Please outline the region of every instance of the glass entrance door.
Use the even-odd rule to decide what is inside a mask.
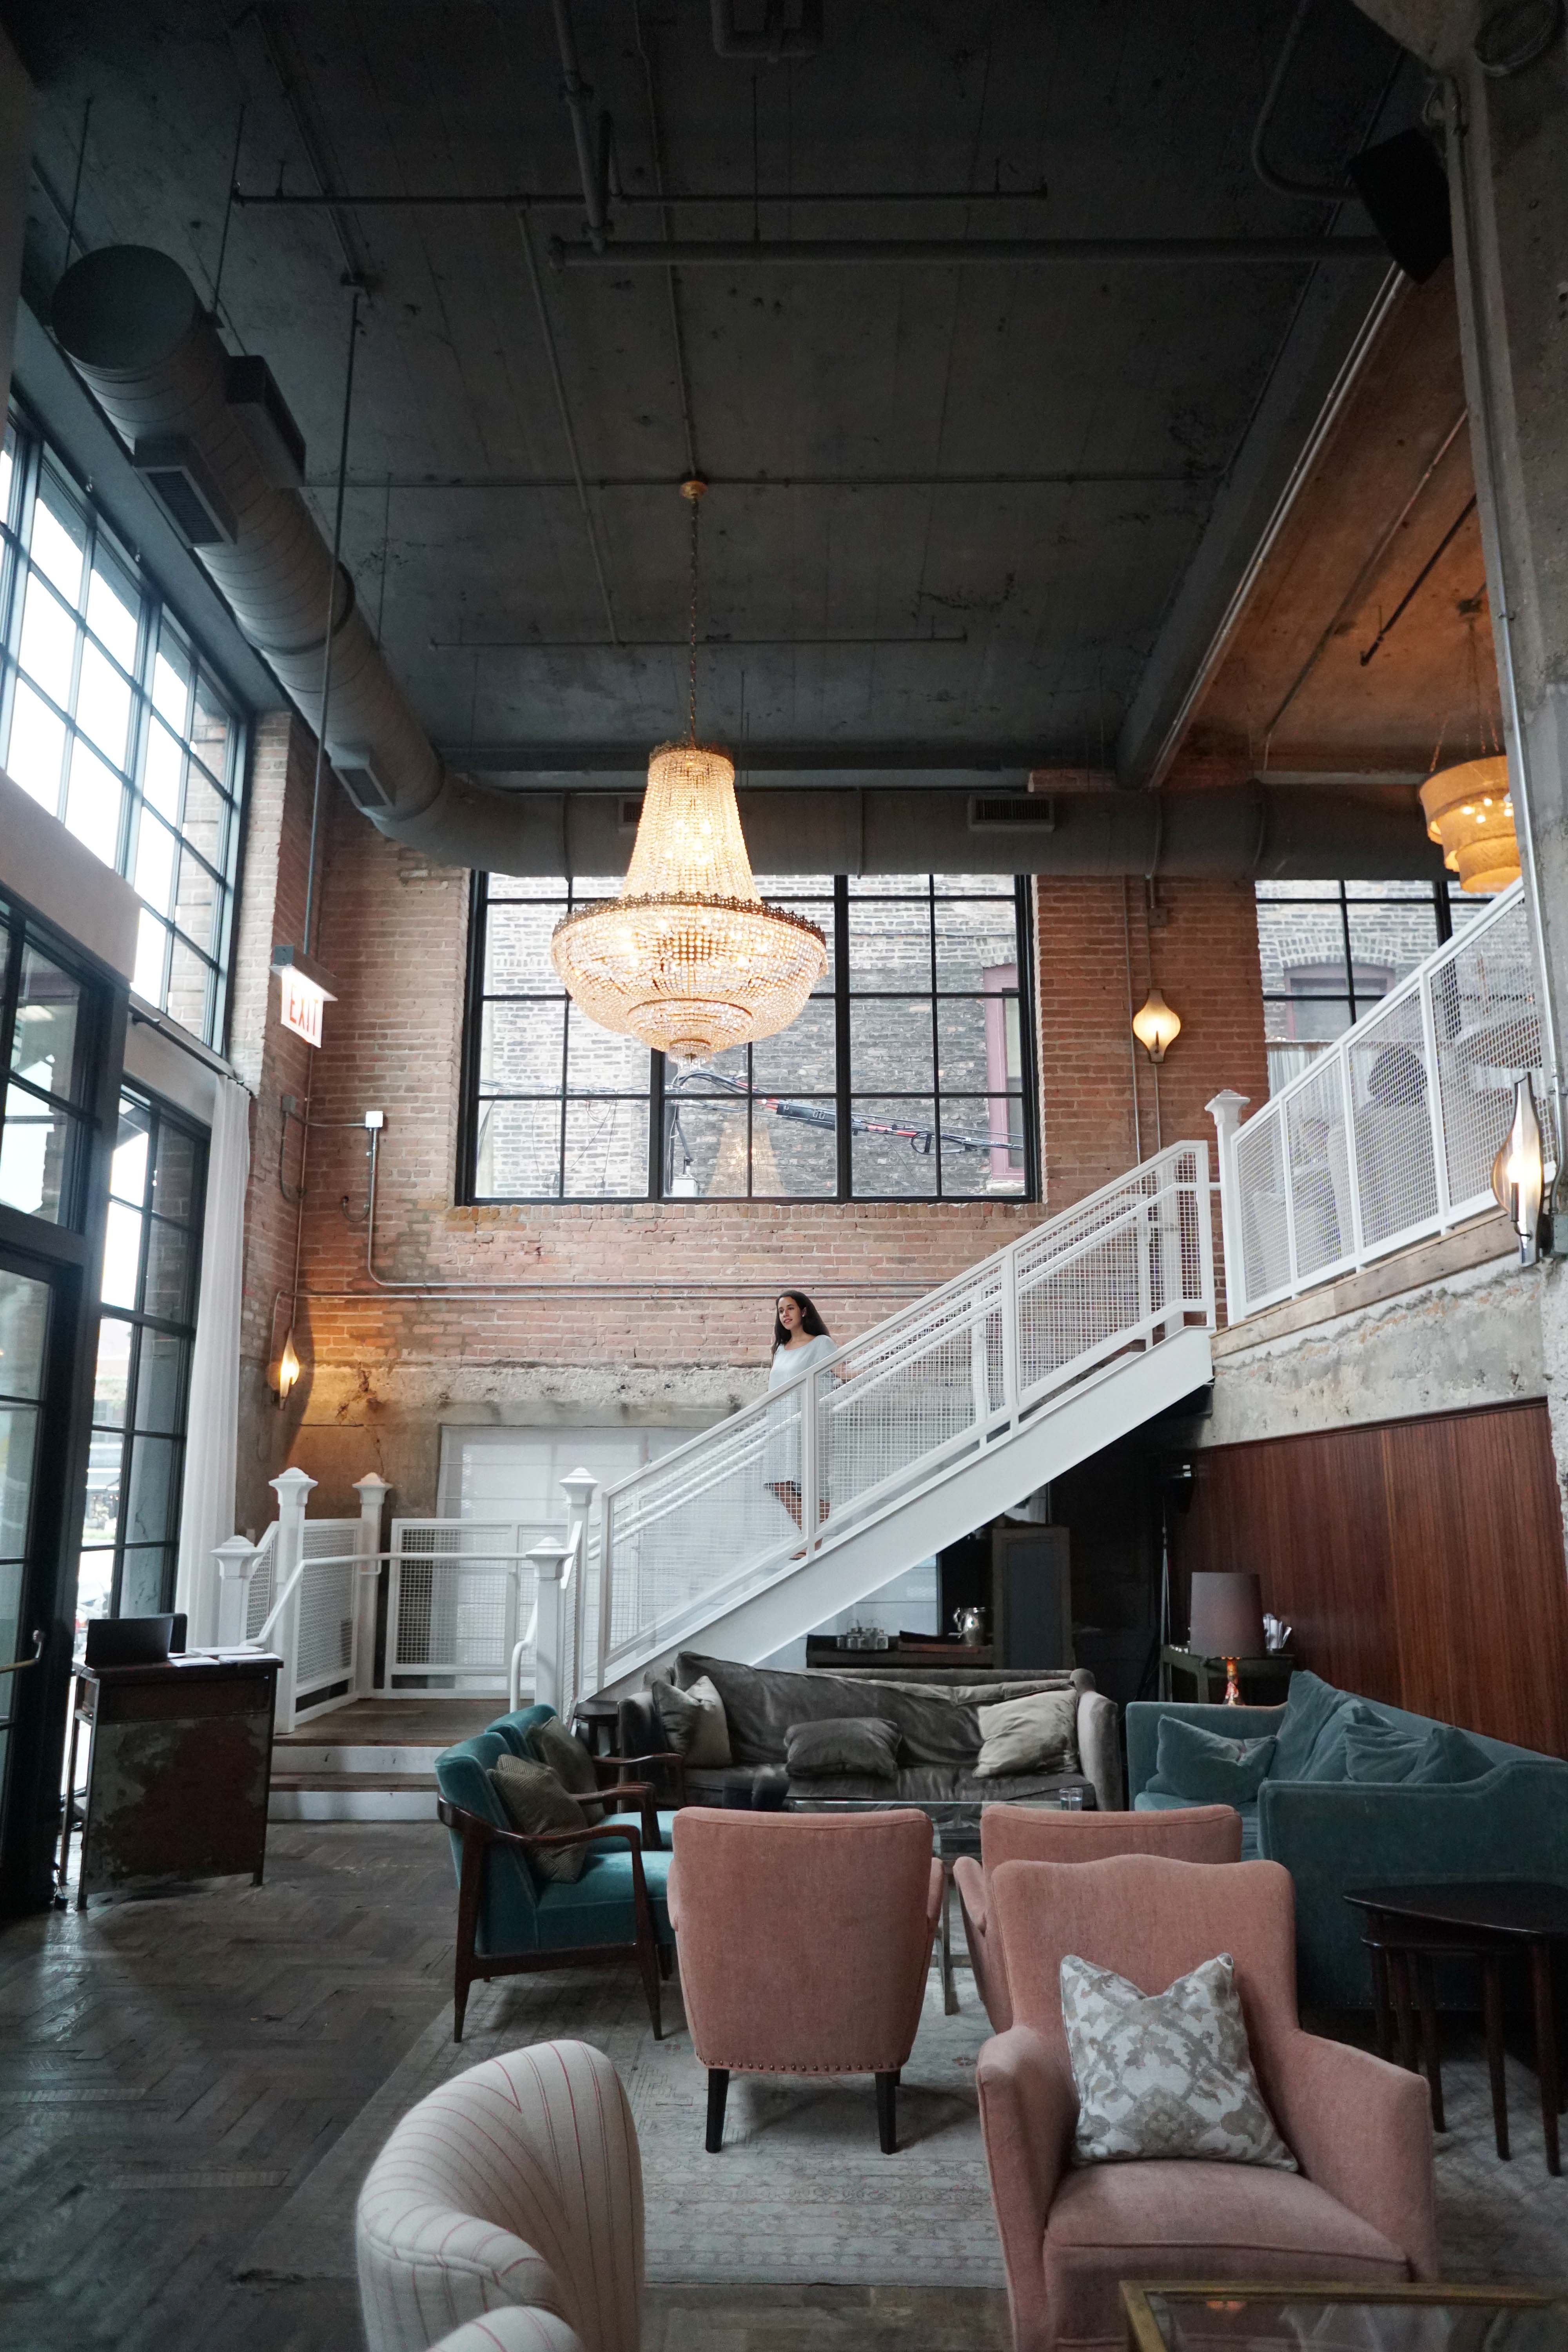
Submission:
[[[0,1675],[0,1789],[6,1781],[11,1729],[33,1653],[32,1605],[37,1602],[40,1564],[37,1556],[47,1514],[39,1509],[40,1475],[49,1423],[48,1371],[53,1301],[50,1281],[0,1262],[0,1665],[18,1666],[20,1670]]]

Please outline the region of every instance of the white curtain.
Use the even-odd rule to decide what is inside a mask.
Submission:
[[[219,1077],[210,1135],[199,1302],[191,1373],[175,1607],[189,1612],[188,1640],[193,1647],[216,1639],[216,1589],[213,1549],[234,1533],[245,1200],[249,1163],[249,1097],[242,1085]]]

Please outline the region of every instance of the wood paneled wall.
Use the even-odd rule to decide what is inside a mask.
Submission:
[[[1173,1516],[1173,1622],[1185,1627],[1187,1579],[1194,1570],[1245,1568],[1259,1573],[1265,1607],[1294,1625],[1296,1659],[1338,1686],[1552,1755],[1568,1756],[1568,1579],[1545,1404],[1535,1402],[1467,1413],[1419,1418],[1202,1451],[1191,1456],[1197,1480],[1190,1512]]]

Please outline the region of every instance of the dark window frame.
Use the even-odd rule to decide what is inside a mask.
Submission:
[[[1032,894],[1029,877],[995,877],[996,889],[942,887],[949,877],[908,877],[910,887],[894,894],[850,888],[848,877],[834,877],[831,895],[815,887],[795,892],[781,880],[778,894],[820,916],[833,952],[832,988],[812,1000],[834,1005],[835,1081],[832,1094],[789,1088],[790,1098],[832,1105],[835,1122],[835,1190],[812,1193],[760,1192],[752,1190],[752,1105],[763,1097],[752,1081],[748,1050],[747,1104],[747,1192],[714,1195],[677,1193],[667,1178],[666,1116],[669,1095],[667,1057],[651,1054],[647,1087],[581,1097],[571,1096],[564,1040],[560,1090],[481,1096],[479,1085],[485,1004],[493,1002],[556,1002],[553,992],[521,990],[486,995],[485,976],[489,877],[476,871],[471,880],[455,1197],[459,1205],[556,1207],[670,1201],[722,1208],[756,1201],[778,1206],[931,1202],[1039,1202],[1041,1175],[1035,1011]],[[988,1001],[986,991],[938,987],[935,909],[942,901],[983,903],[1012,900],[1014,912],[1016,988],[988,993],[995,1003],[1016,1002],[1019,1047],[1018,1108],[1024,1178],[1017,1192],[955,1192],[943,1189],[941,1142],[943,1101],[991,1102],[990,1094],[942,1087],[939,1021],[943,1003]],[[929,1002],[932,1032],[931,1083],[917,1097],[931,1106],[934,1184],[931,1192],[871,1192],[854,1189],[854,1104],[894,1097],[852,1086],[851,1006],[877,999]],[[623,1100],[648,1107],[648,1161],[646,1189],[634,1193],[568,1193],[565,1188],[567,1106],[573,1100]],[[535,1193],[480,1192],[476,1180],[486,1103],[531,1100],[559,1105],[561,1124],[555,1157],[562,1190]],[[930,966],[926,985],[874,990],[850,984],[850,940],[854,906],[922,903],[927,909]],[[496,905],[527,902],[498,898]]]
[[[104,1322],[123,1323],[132,1333],[123,1416],[118,1429],[96,1420],[96,1380],[90,1435],[93,1442],[117,1435],[120,1440],[120,1486],[114,1535],[103,1542],[82,1541],[81,1558],[108,1552],[112,1559],[107,1615],[121,1614],[126,1552],[163,1550],[164,1558],[157,1611],[173,1608],[177,1565],[184,1475],[187,1443],[191,1370],[199,1305],[210,1134],[202,1125],[139,1082],[126,1080],[120,1086],[121,1105],[128,1099],[149,1117],[147,1161],[139,1212],[142,1220],[133,1307],[100,1300],[94,1353],[95,1364]],[[143,1331],[173,1339],[181,1346],[177,1409],[169,1416],[178,1426],[163,1431],[139,1429],[137,1414]],[[137,1440],[171,1444],[171,1469],[163,1537],[128,1544],[127,1533]],[[170,1224],[189,1234],[189,1251],[184,1315],[177,1318],[149,1311],[144,1304],[154,1223]],[[173,1218],[155,1207],[158,1156],[164,1132],[173,1129],[193,1147],[195,1174],[188,1218]],[[132,1205],[113,1190],[110,1175],[110,1201]]]
[[[19,677],[66,730],[58,793],[52,814],[65,822],[72,743],[79,737],[122,787],[113,856],[103,860],[133,887],[143,814],[173,836],[169,910],[147,909],[163,934],[158,988],[147,1000],[178,1022],[168,1003],[176,952],[182,946],[205,975],[203,1020],[191,1033],[221,1052],[226,1040],[230,1005],[240,866],[247,812],[251,711],[94,497],[93,490],[23,401],[13,395],[4,427],[16,441],[9,497],[0,513],[0,744],[8,744]],[[130,667],[101,636],[88,616],[83,589],[75,607],[45,572],[37,573],[49,599],[69,614],[76,631],[68,709],[20,664],[21,641],[39,487],[47,469],[56,475],[83,519],[88,534],[82,576],[90,581],[100,543],[138,599],[136,647]],[[147,790],[147,752],[154,727],[176,730],[153,696],[157,657],[165,629],[189,664],[184,719],[177,737],[180,779],[175,814],[167,818]],[[130,695],[130,720],[125,755],[118,761],[77,722],[75,709],[84,648],[89,645],[103,657]],[[226,835],[219,866],[189,830],[193,761],[226,809]],[[203,946],[181,923],[178,877],[187,857],[211,883],[214,908],[208,944]],[[195,709],[204,684],[221,705],[229,721],[223,774],[216,774],[195,741]]]

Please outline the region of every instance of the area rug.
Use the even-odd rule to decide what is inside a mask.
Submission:
[[[960,2013],[947,2018],[933,1969],[920,2032],[900,2091],[898,2154],[879,2151],[871,2082],[732,2079],[722,2152],[703,2152],[705,2080],[685,2028],[677,1984],[665,1987],[665,2041],[654,2042],[637,1980],[589,1970],[474,1989],[464,2045],[453,2045],[449,2006],[431,2022],[376,2095],[248,2248],[235,2275],[247,2282],[341,2280],[353,2276],[353,2211],[361,2180],[395,2121],[430,2090],[463,2068],[524,2042],[570,2035],[591,2041],[612,2059],[628,2093],[643,2156],[648,2280],[658,2284],[733,2284],[998,2290],[1004,2285],[979,2126],[973,2068],[989,2027],[965,1974]],[[1443,2275],[1458,2280],[1568,2279],[1568,2179],[1547,2176],[1535,2074],[1510,2057],[1507,2069],[1513,2161],[1500,2164],[1493,2147],[1487,2071],[1479,2040],[1457,2023],[1446,2029],[1444,2079],[1449,2130],[1437,2140],[1438,2224]]]
[[[960,2014],[946,2018],[934,1969],[915,2047],[900,2087],[897,2154],[881,2155],[870,2078],[817,2082],[738,2076],[731,2084],[723,2150],[714,2158],[703,2152],[706,2077],[692,2051],[676,1984],[665,1987],[665,2041],[654,2042],[637,1980],[587,1970],[474,1988],[462,2047],[453,2045],[449,2006],[427,2028],[384,2085],[248,2249],[236,2274],[242,2281],[294,2281],[353,2275],[353,2210],[362,2179],[394,2124],[416,2102],[455,2073],[520,2043],[573,2035],[591,2042],[611,2058],[626,2089],[637,2129],[645,2182],[647,2276],[651,2282],[991,2287],[1004,2286],[978,2121],[974,2063],[990,2028],[967,1982]]]

